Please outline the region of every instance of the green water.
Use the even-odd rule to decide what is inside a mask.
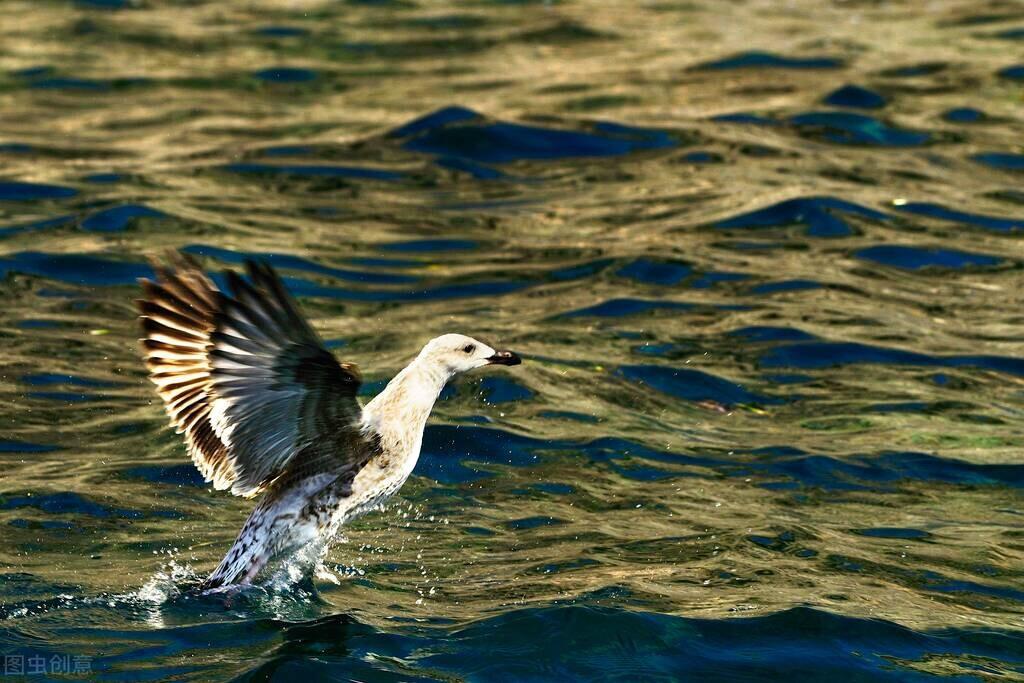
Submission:
[[[82,676],[107,680],[322,680],[768,680],[798,675],[810,680],[1022,680],[1024,378],[1021,235],[1024,228],[1024,12],[1016,3],[895,3],[309,2],[5,2],[0,30],[0,434],[0,655],[85,657]],[[195,596],[194,587],[227,550],[253,504],[204,485],[167,422],[139,358],[133,302],[149,258],[171,248],[193,253],[212,274],[258,256],[276,266],[335,355],[362,368],[366,401],[432,337],[455,330],[522,353],[524,365],[461,377],[437,405],[414,476],[387,508],[349,526],[312,583],[266,586],[230,599]]]

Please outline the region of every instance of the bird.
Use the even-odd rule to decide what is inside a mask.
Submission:
[[[226,556],[200,586],[205,591],[253,583],[274,558],[297,555],[308,546],[326,548],[341,525],[378,506],[400,489],[416,466],[428,417],[443,387],[455,375],[487,365],[520,365],[521,357],[465,335],[450,333],[433,338],[374,398],[362,406],[357,395],[363,379],[356,365],[336,359],[304,316],[274,269],[264,261],[246,260],[246,278],[229,269],[224,273],[228,291],[221,290],[193,257],[175,251],[153,266],[156,278],[140,280],[144,296],[136,302],[144,337],[140,340],[145,363],[173,426],[182,436],[194,464],[214,489],[258,500]]]

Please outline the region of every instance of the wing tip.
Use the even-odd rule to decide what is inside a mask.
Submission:
[[[216,346],[220,340],[254,355],[280,352],[279,345],[292,339],[319,348],[336,363],[302,315],[274,268],[265,258],[245,258],[244,269],[225,269],[224,276],[228,286],[219,290],[192,254],[167,249],[159,255],[148,258],[155,276],[138,279],[144,293],[135,302],[144,336],[139,342],[154,381],[176,432],[183,434],[192,460],[203,477],[215,490],[229,490],[231,494],[251,499],[263,493],[282,474],[284,463],[268,468],[245,460],[253,454],[234,453],[229,439],[202,410],[213,410],[215,391],[211,377],[215,371],[213,360],[228,353]],[[362,378],[356,366],[346,363],[340,367],[357,387]],[[248,313],[261,314],[270,328],[251,325],[246,319]],[[189,394],[188,403],[172,403],[191,391],[202,394],[197,398]],[[355,394],[350,381],[344,388]],[[259,307],[254,313],[250,308],[254,301]],[[238,384],[233,380],[223,386]]]

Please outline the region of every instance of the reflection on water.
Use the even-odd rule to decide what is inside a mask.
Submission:
[[[90,655],[95,677],[121,678],[144,669],[153,679],[331,677],[345,680],[670,678],[772,680],[782,672],[848,680],[989,679],[1024,675],[1021,488],[1024,484],[1021,234],[1024,227],[1021,44],[1024,12],[1011,4],[817,3],[664,3],[624,8],[610,3],[467,2],[445,9],[417,2],[190,3],[186,9],[136,1],[23,2],[11,8],[0,57],[0,257],[3,359],[0,618],[0,653]],[[371,396],[429,337],[460,330],[523,352],[524,367],[463,378],[444,392],[415,476],[388,509],[351,525],[313,585],[201,597],[191,591],[233,540],[250,504],[209,490],[189,463],[143,378],[132,303],[151,254],[181,248],[215,271],[255,256],[275,264],[335,353],[362,366]]]

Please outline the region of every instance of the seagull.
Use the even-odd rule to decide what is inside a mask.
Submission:
[[[429,341],[414,360],[398,373],[377,396],[363,407],[356,396],[362,380],[357,366],[336,359],[303,316],[274,269],[264,262],[246,261],[247,279],[230,270],[224,273],[230,292],[222,291],[191,257],[174,252],[166,266],[155,264],[156,280],[142,279],[144,297],[137,301],[144,337],[141,341],[146,364],[172,424],[182,434],[194,464],[215,489],[258,500],[232,547],[203,585],[204,590],[251,583],[272,560],[313,546],[324,549],[342,524],[380,505],[402,487],[418,460],[426,421],[442,388],[454,375],[488,365],[519,365],[521,357],[460,334],[445,334]]]

